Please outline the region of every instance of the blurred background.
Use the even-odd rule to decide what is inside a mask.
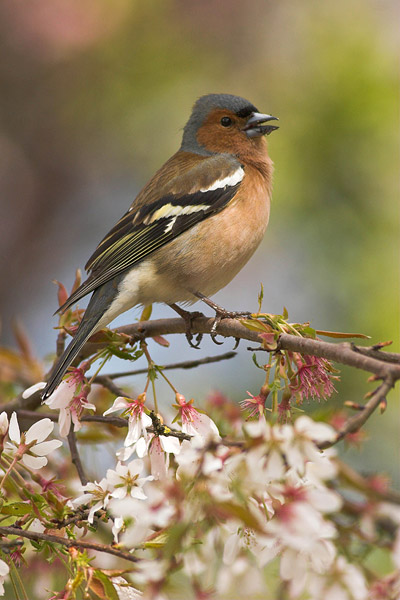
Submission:
[[[214,298],[229,310],[255,310],[261,281],[265,287],[264,311],[280,314],[286,305],[291,321],[310,321],[315,328],[361,332],[371,335],[373,343],[393,338],[398,352],[398,106],[397,41],[398,3],[390,0],[304,0],[298,3],[251,0],[245,3],[234,0],[167,0],[163,2],[130,0],[4,0],[0,5],[0,277],[2,344],[14,344],[10,322],[17,316],[24,324],[39,357],[55,351],[56,289],[51,280],[58,279],[71,288],[76,267],[82,267],[98,242],[125,211],[136,194],[163,162],[179,147],[183,127],[197,97],[210,92],[234,93],[250,99],[260,110],[280,117],[280,129],[267,139],[276,168],[271,222],[263,245],[237,279]],[[249,390],[256,395],[263,380],[243,342],[235,359],[188,372],[174,372],[172,379],[181,392],[202,401],[214,389],[241,401]],[[352,462],[366,472],[389,472],[397,479],[394,450],[398,446],[397,399],[393,391],[385,415],[372,417],[367,428],[370,438],[362,450],[351,449]],[[183,336],[170,337],[171,348],[151,347],[154,360],[162,364],[231,350],[231,339],[220,348],[205,339],[200,352],[189,348]],[[364,374],[343,370],[338,397],[328,402],[360,401],[370,388]],[[140,313],[137,309],[116,320],[115,324],[132,322]],[[155,306],[153,317],[173,316],[169,308]],[[117,360],[112,370],[128,368]],[[168,406],[172,400],[166,392],[163,406]],[[310,404],[305,411],[326,409]],[[141,391],[141,378],[132,382]]]

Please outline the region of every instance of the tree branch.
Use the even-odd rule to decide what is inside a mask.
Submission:
[[[43,533],[27,531],[17,527],[7,526],[8,527],[0,526],[0,535],[4,536],[13,535],[26,538],[35,541],[41,540],[47,542],[59,544],[68,548],[90,549],[99,552],[110,554],[134,563],[141,561],[129,553],[110,546],[92,542],[87,542],[80,540],[74,540],[61,537],[55,535],[51,535]]]
[[[292,351],[305,355],[312,355],[324,358],[372,373],[383,379],[390,377],[393,383],[400,378],[400,354],[389,353],[390,361],[386,358],[386,353],[376,349],[379,345],[368,349],[364,353],[362,347],[349,343],[335,343],[288,334],[281,334],[279,338],[279,349]],[[182,334],[186,332],[186,325],[184,320],[180,318],[170,318],[136,323],[116,328],[116,332],[129,335],[135,341],[160,335],[177,334]],[[216,331],[221,336],[242,339],[256,343],[260,342],[259,333],[247,329],[238,319],[223,319],[218,325]],[[0,406],[0,412],[5,411],[9,414],[15,410],[23,409],[34,410],[40,406],[41,400],[39,391],[26,400],[20,396],[13,402]],[[198,317],[193,320],[192,333],[210,334],[214,322],[213,318]],[[79,355],[78,361],[83,360],[102,348],[105,344],[87,342]]]
[[[77,472],[82,485],[85,486],[88,482],[80,457],[77,445],[77,442],[75,432],[72,424],[68,436],[68,441],[71,457],[72,462],[75,466]]]

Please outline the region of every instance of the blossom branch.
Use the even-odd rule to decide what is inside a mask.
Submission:
[[[67,437],[71,456],[72,463],[74,464],[80,480],[83,486],[88,483],[88,479],[86,476],[79,453],[77,444],[76,435],[74,430],[72,426]]]
[[[363,353],[362,348],[351,343],[337,343],[327,342],[317,339],[303,337],[284,333],[279,336],[279,349],[291,351],[306,355],[313,355],[373,373],[382,378],[390,374],[394,381],[400,379],[400,364],[390,364],[400,362],[400,354],[390,353],[391,363],[381,357],[387,355],[381,351],[374,350],[377,346],[367,349],[368,354],[372,353],[371,357]],[[184,320],[179,318],[174,318],[140,322],[119,327],[114,331],[129,335],[135,340],[162,335],[186,333],[186,326]],[[259,332],[249,330],[236,319],[223,319],[218,325],[216,331],[220,336],[238,338],[260,343]],[[212,318],[200,317],[193,319],[192,333],[210,333],[214,322]],[[100,345],[88,342],[83,349],[80,358],[84,358],[93,353]]]
[[[24,530],[17,527],[7,526],[0,526],[0,535],[4,536],[13,535],[29,539],[35,541],[41,540],[46,542],[58,544],[68,548],[89,549],[104,553],[110,554],[117,557],[134,563],[139,562],[140,559],[127,552],[108,545],[85,541],[69,539],[54,535]]]
[[[388,353],[378,349],[383,345],[378,345],[364,349],[351,343],[335,343],[283,333],[279,338],[279,349],[295,352],[306,355],[313,355],[373,373],[383,379],[387,376],[391,377],[393,383],[400,378],[400,354]],[[182,318],[171,318],[140,322],[120,327],[114,330],[118,333],[130,335],[135,342],[145,338],[171,334],[181,334],[186,332],[186,324]],[[260,342],[259,332],[248,330],[238,319],[223,319],[218,325],[216,331],[220,336],[238,338],[253,342]],[[23,409],[34,410],[42,404],[39,390],[27,399],[23,399],[21,395],[13,402],[0,406],[0,410],[10,414],[15,410]],[[213,318],[200,317],[193,319],[192,328],[193,333],[210,334],[214,322]],[[77,360],[80,361],[98,351],[102,346],[98,343],[94,343],[89,341],[82,350]]]

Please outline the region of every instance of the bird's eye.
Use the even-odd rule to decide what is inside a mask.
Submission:
[[[229,117],[225,117],[227,116],[223,117],[222,117],[220,122],[223,127],[230,127],[228,126],[232,125],[232,119]]]

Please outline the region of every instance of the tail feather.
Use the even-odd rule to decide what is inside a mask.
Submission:
[[[61,381],[68,368],[77,356],[85,344],[89,337],[99,329],[99,323],[105,313],[112,303],[118,293],[118,285],[122,276],[119,276],[101,286],[94,291],[79,327],[74,337],[56,364],[42,393],[42,399],[45,400],[52,394]],[[106,325],[108,323],[102,323],[101,326]]]

